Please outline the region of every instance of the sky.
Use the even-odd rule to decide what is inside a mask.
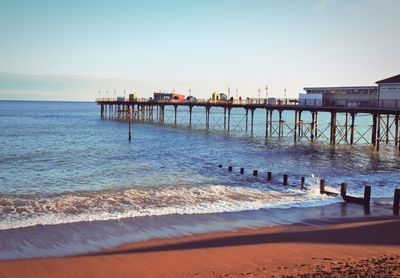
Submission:
[[[91,0],[82,1],[78,0],[0,0],[0,99],[25,99],[92,100],[96,97],[110,95],[136,91],[142,97],[150,97],[154,91],[175,91],[187,94],[189,90],[199,98],[209,98],[213,91],[230,91],[232,96],[264,97],[266,85],[270,96],[283,97],[285,87],[288,97],[296,97],[303,87],[314,86],[331,86],[372,85],[377,81],[400,73],[400,0],[241,0],[117,0],[113,1]]]

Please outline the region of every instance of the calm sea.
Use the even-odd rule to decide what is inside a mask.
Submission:
[[[202,111],[195,112],[193,130],[142,123],[133,123],[133,141],[128,143],[128,123],[100,119],[99,107],[94,103],[0,101],[0,258],[11,258],[73,254],[110,246],[132,240],[197,233],[204,231],[289,223],[323,216],[324,208],[341,203],[340,198],[319,195],[319,178],[324,178],[332,191],[338,191],[339,183],[346,181],[349,185],[349,192],[355,195],[362,194],[363,185],[371,185],[373,198],[391,197],[400,179],[398,154],[390,146],[377,153],[364,146],[332,148],[322,143],[311,144],[306,139],[294,145],[292,137],[285,139],[264,139],[263,113],[256,113],[254,136],[244,132],[244,115],[242,110],[233,115],[232,133],[222,132],[221,110],[211,116],[211,131],[202,130],[205,117]],[[300,177],[305,175],[307,191],[299,189]],[[289,175],[289,187],[281,186],[284,173]],[[267,171],[273,171],[273,182],[266,182]],[[178,123],[187,120],[183,110],[178,116]],[[252,169],[260,171],[258,178],[251,175]],[[165,117],[172,124],[172,110]],[[245,168],[245,175],[238,174],[240,166]],[[232,173],[227,172],[228,164],[235,168]],[[285,118],[293,122],[289,114]],[[321,128],[325,117],[321,116]]]

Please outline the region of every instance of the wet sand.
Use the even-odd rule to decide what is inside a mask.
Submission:
[[[301,224],[253,229],[244,229],[239,231],[210,233],[200,235],[168,239],[158,239],[124,245],[99,252],[78,256],[54,258],[0,261],[0,277],[241,277],[245,276],[256,277],[280,277],[284,276],[305,277],[321,277],[366,276],[375,277],[379,276],[392,277],[400,276],[400,217],[371,217],[370,218],[315,221]]]

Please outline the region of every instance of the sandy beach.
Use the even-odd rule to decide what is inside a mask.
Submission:
[[[255,277],[282,277],[287,276],[302,277],[341,277],[346,276],[355,277],[360,276],[376,277],[381,276],[397,278],[400,274],[400,236],[400,219],[395,217],[373,217],[348,220],[321,220],[302,224],[241,230],[237,231],[210,233],[186,237],[152,240],[128,244],[94,253],[68,257],[0,261],[0,277],[7,277],[240,277],[244,276]]]

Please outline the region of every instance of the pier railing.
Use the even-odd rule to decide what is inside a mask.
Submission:
[[[127,99],[115,98],[97,98],[95,102],[117,102],[121,104],[129,104],[130,102],[141,103],[164,104],[178,104],[187,105],[194,104],[199,105],[216,104],[239,105],[249,105],[253,104],[260,105],[298,105],[298,99],[290,98],[268,98],[270,99],[262,98],[246,98],[242,99],[220,100],[205,99],[189,100],[180,100],[166,99],[156,100],[152,99],[136,98],[132,100]]]

